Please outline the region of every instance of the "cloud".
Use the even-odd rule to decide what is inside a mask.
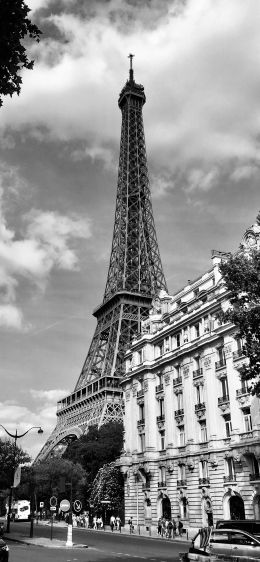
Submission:
[[[187,182],[185,186],[184,185],[184,189],[189,195],[195,191],[209,192],[216,184],[219,177],[219,172],[217,168],[214,168],[206,172],[201,169],[194,169],[189,172],[187,176]]]
[[[234,181],[235,182],[239,182],[239,181],[248,179],[252,177],[258,172],[259,172],[259,167],[255,165],[251,165],[249,164],[247,165],[243,165],[236,167],[233,171],[230,176],[230,179]]]
[[[91,223],[88,217],[83,218],[76,215],[65,216],[55,211],[32,210],[22,217],[24,232],[19,234],[8,226],[7,217],[8,200],[13,193],[17,194],[19,189],[23,191],[23,180],[19,181],[19,174],[15,167],[8,170],[2,165],[1,169],[0,192],[0,326],[10,329],[28,329],[29,325],[24,319],[22,311],[17,301],[17,289],[22,278],[44,291],[52,271],[58,269],[70,271],[77,269],[78,265],[77,251],[75,245],[75,240],[91,238]]]
[[[159,175],[152,174],[150,178],[150,182],[152,195],[154,199],[159,198],[160,198],[166,195],[167,191],[174,188],[175,183],[173,179],[167,174],[163,174]]]
[[[52,389],[44,391],[31,389],[29,392],[34,402],[31,402],[30,407],[24,406],[14,400],[7,400],[0,403],[1,415],[1,419],[5,421],[4,426],[10,433],[15,434],[16,428],[19,435],[25,432],[32,426],[41,426],[44,432],[43,435],[38,434],[36,429],[30,430],[24,438],[19,438],[17,443],[34,458],[46,441],[54,427],[56,418],[57,401],[65,396],[70,392],[66,389]],[[1,427],[0,430],[0,439],[8,438],[8,436]]]

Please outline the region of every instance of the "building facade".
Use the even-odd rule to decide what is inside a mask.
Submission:
[[[180,516],[186,529],[194,529],[214,523],[218,519],[255,518],[260,519],[260,420],[259,399],[250,394],[246,381],[241,380],[240,373],[242,366],[247,360],[243,353],[243,344],[237,336],[235,327],[229,323],[222,324],[218,319],[218,312],[228,307],[228,297],[219,270],[219,264],[227,255],[213,250],[211,268],[199,278],[189,283],[172,297],[163,291],[154,299],[149,318],[142,323],[142,331],[134,340],[126,355],[126,375],[122,383],[125,397],[125,448],[119,462],[125,478],[125,509],[126,519],[132,515],[134,524],[148,528],[157,526],[158,517],[176,518]],[[260,227],[258,223],[246,231],[242,244],[245,250],[253,244],[260,249]]]

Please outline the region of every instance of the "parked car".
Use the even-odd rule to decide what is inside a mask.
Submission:
[[[0,562],[8,562],[9,558],[9,548],[3,539],[0,539]]]
[[[211,555],[218,556],[231,556],[239,558],[243,556],[242,560],[260,560],[260,540],[255,536],[245,531],[233,529],[209,529],[208,532],[202,528],[199,533],[194,537],[192,546],[187,554],[183,556],[183,561],[199,560],[201,562],[207,559]]]
[[[242,530],[247,532],[253,535],[256,535],[260,537],[260,520],[248,519],[246,520],[218,520],[216,523],[216,527],[217,529],[221,529],[226,528],[233,529],[233,528]]]

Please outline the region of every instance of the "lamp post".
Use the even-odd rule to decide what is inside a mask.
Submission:
[[[23,433],[19,435],[16,428],[15,434],[10,433],[1,423],[0,425],[8,435],[10,437],[14,439],[14,451],[13,472],[13,479],[15,474],[16,451],[17,443],[17,439],[24,437],[27,433],[33,429],[38,429],[38,434],[42,434],[43,432],[42,428],[39,426],[33,426]],[[12,509],[12,499],[13,485],[11,485],[10,488],[9,501],[7,519],[7,523],[6,532],[9,533],[10,531],[11,507]]]

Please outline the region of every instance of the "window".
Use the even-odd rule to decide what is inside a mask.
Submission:
[[[224,346],[220,346],[220,348],[219,346],[217,350],[218,352],[218,360],[220,364],[224,365],[226,364],[226,360],[225,355]]]
[[[250,410],[251,409],[247,408],[243,410],[244,422],[245,431],[248,432],[252,431],[252,422]]]
[[[176,347],[180,347],[181,343],[181,335],[179,332],[176,336]]]
[[[184,481],[186,480],[186,468],[184,464],[182,464],[178,466],[178,474],[179,478],[177,479]]]
[[[196,338],[200,337],[200,325],[198,324],[197,323],[194,327],[195,332],[195,336]]]
[[[166,354],[169,350],[170,352],[170,339],[168,336],[164,341],[164,350]]]
[[[205,316],[207,317],[204,317],[203,321],[204,327],[204,333],[206,333],[210,332],[210,320],[209,316]]]
[[[183,342],[186,343],[189,341],[188,332],[188,328],[185,328],[183,332]]]
[[[241,389],[243,393],[247,393],[249,392],[248,385],[248,381],[242,378],[241,381]]]
[[[142,349],[138,351],[137,352],[137,365],[140,365],[143,361],[143,349]]]
[[[145,450],[145,434],[143,433],[141,433],[139,437],[140,437],[140,448],[141,452],[144,452]]]
[[[160,416],[164,416],[165,414],[164,403],[164,399],[160,399],[159,402],[159,414]]]
[[[176,377],[177,378],[179,378],[181,375],[181,368],[179,364],[178,364],[174,366]]]
[[[140,420],[144,420],[145,418],[144,408],[144,404],[140,404],[139,407],[139,418]]]
[[[221,379],[222,393],[222,397],[227,398],[229,397],[229,394],[228,381],[226,377],[224,377]]]
[[[165,449],[165,431],[161,431],[160,434],[160,449],[163,450]]]
[[[183,393],[181,392],[177,394],[177,409],[179,410],[183,409]]]
[[[201,442],[207,442],[207,430],[206,421],[201,421],[200,424],[200,432]]]
[[[203,385],[200,385],[196,386],[196,403],[199,404],[203,403],[204,401],[204,389]]]
[[[209,478],[208,477],[208,462],[205,460],[201,460],[199,466],[200,474],[200,478],[205,479]]]
[[[184,446],[185,444],[185,427],[183,426],[179,426],[179,446]]]
[[[226,437],[230,437],[232,431],[232,427],[231,418],[230,414],[226,414],[225,416],[224,414],[225,428]]]
[[[234,462],[233,458],[227,458],[226,461],[226,476],[227,476],[229,480],[235,480],[235,475]]]

